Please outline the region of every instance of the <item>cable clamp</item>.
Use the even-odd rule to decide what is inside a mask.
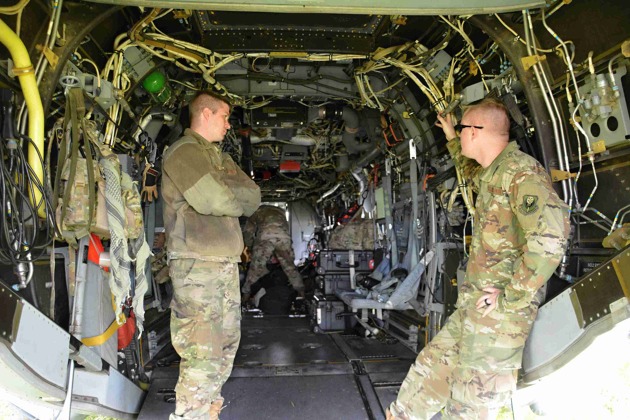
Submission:
[[[526,56],[521,58],[521,61],[523,66],[526,71],[528,70],[536,64],[542,62],[540,61],[546,60],[546,56],[544,55],[533,55],[531,56]]]
[[[33,73],[34,75],[34,69],[31,64],[31,66],[18,68],[19,67],[11,67],[9,71],[9,75],[12,77],[18,77],[29,74]]]
[[[414,139],[410,139],[409,142],[409,151],[410,159],[415,159],[417,158],[416,147]]]

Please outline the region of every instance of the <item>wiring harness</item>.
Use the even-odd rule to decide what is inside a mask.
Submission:
[[[20,287],[25,288],[32,276],[32,263],[43,255],[54,238],[55,219],[49,193],[50,189],[45,187],[37,177],[30,165],[24,151],[33,142],[29,137],[15,134],[14,125],[12,91],[0,88],[0,105],[2,124],[2,131],[0,141],[0,225],[0,263],[15,266],[16,272],[20,278]],[[45,208],[46,220],[40,219],[37,212],[41,205]],[[41,192],[41,198],[36,202],[36,191]],[[38,157],[43,164],[42,157],[38,150]]]

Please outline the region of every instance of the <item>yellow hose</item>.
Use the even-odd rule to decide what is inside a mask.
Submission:
[[[43,107],[37,84],[34,70],[28,53],[23,43],[13,30],[9,27],[0,19],[0,41],[9,51],[15,66],[13,69],[14,74],[18,76],[28,111],[28,136],[34,141],[29,144],[28,157],[28,162],[39,182],[43,185],[43,167],[37,152],[43,157],[44,135],[44,118]],[[37,212],[40,217],[46,218],[45,206],[42,201],[42,195],[40,190],[34,186],[32,186],[34,202],[33,205],[37,206]]]
[[[21,0],[13,6],[0,7],[0,14],[4,14],[9,15],[17,14],[23,10],[25,6],[29,3],[30,0]]]

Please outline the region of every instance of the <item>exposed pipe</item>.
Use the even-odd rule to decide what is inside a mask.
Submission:
[[[29,113],[28,130],[28,135],[32,140],[28,149],[28,162],[35,176],[42,185],[44,184],[43,175],[43,163],[39,160],[39,155],[43,156],[44,140],[44,116],[42,103],[37,84],[34,70],[26,48],[15,32],[0,19],[0,41],[9,51],[15,65],[12,72],[18,77]],[[42,194],[40,190],[32,186],[32,194],[30,194],[33,206],[37,208],[37,212],[40,217],[46,218],[45,206],[42,199]]]
[[[368,189],[368,181],[366,176],[360,168],[357,171],[356,169],[352,172],[352,176],[356,179],[359,184],[359,195],[361,199],[361,203],[365,211],[369,213],[374,209],[374,204],[373,195]]]
[[[623,57],[623,53],[619,53],[610,59],[608,65],[609,76],[611,84],[611,85],[615,98],[619,98],[620,94],[619,92],[619,88],[617,85],[614,75],[613,68],[613,62],[619,58]]]
[[[620,208],[616,214],[612,223],[611,230],[610,228],[609,234],[612,234],[616,228],[620,228],[622,226],[623,220],[623,216],[618,226],[617,221],[621,212],[629,208],[630,208],[630,204]],[[625,217],[625,212],[624,215]]]
[[[298,134],[289,139],[288,143],[296,145],[305,146],[313,146],[316,144],[316,140],[310,136]],[[278,142],[287,143],[287,141],[279,140],[272,136],[268,135],[264,137],[260,137],[255,135],[250,135],[251,143],[256,144],[263,142]]]
[[[51,17],[49,21],[46,35],[46,39],[43,45],[52,51],[57,38],[57,32],[63,0],[53,2],[52,6]],[[38,87],[48,65],[48,61],[45,57],[45,49],[42,49],[35,70],[35,74]],[[18,125],[20,133],[24,133],[27,116],[28,115],[25,103],[22,103],[20,109],[18,119]]]
[[[577,105],[571,114],[571,118],[577,138],[579,169],[572,184],[576,187],[582,171],[582,154],[581,150],[580,134],[584,135],[589,152],[589,157],[591,154],[590,142],[586,133],[581,126],[576,117],[576,115],[580,107],[583,106],[583,101],[580,94],[571,58],[565,43],[559,37],[546,23],[546,19],[549,15],[542,14],[542,18],[543,24],[548,31],[559,43],[563,49],[566,59],[568,70],[574,86]],[[572,109],[572,101],[567,82],[567,96],[569,103],[569,109]],[[572,188],[572,193],[575,197],[575,201],[579,204],[577,194],[577,188]],[[569,203],[569,211],[572,211],[572,203]],[[596,171],[594,167],[592,171]],[[595,178],[597,178],[595,172]]]
[[[252,148],[251,133],[251,127],[245,127],[238,131],[241,138],[242,153],[241,158],[241,165],[245,173],[246,173],[252,178],[254,177],[253,154]]]
[[[21,0],[17,2],[19,3],[10,6],[0,7],[0,13],[9,15],[16,14],[27,5],[30,0]]]
[[[487,16],[476,15],[470,17],[469,22],[484,31],[491,39],[497,43],[510,62],[511,62],[518,78],[522,83],[523,89],[531,114],[531,119],[534,125],[539,141],[538,145],[542,154],[542,160],[545,168],[552,169],[556,167],[557,152],[551,143],[551,136],[553,136],[550,126],[547,122],[548,119],[547,110],[542,97],[542,93],[534,81],[533,73],[524,69],[521,59],[527,53],[524,46],[515,40],[513,35],[501,25],[497,24],[497,20]]]
[[[157,117],[161,118],[164,122],[172,122],[174,118],[173,119],[173,115],[160,112],[155,112],[153,113],[149,113],[144,116],[140,122],[138,127],[134,133],[133,138],[139,143],[139,138],[151,121]]]
[[[567,146],[567,140],[565,136],[564,124],[556,103],[551,92],[547,78],[543,71],[542,74],[558,119],[560,126],[561,142],[562,150],[557,150],[560,157],[561,168],[569,173],[570,167]],[[564,50],[568,68],[574,77],[571,59],[565,44],[563,41],[552,28],[547,25],[544,12],[543,11],[542,18],[543,25],[546,29],[558,42],[563,49]],[[568,187],[568,198],[565,194],[565,200],[569,206],[569,211],[572,211],[573,201],[573,190],[570,180],[563,181],[563,187],[566,194],[567,190],[566,187]],[[531,18],[529,20],[531,23]]]
[[[590,138],[580,123],[575,118],[577,111],[583,102],[579,95],[579,91],[576,83],[575,87],[576,91],[576,96],[578,99],[578,104],[573,113],[573,120],[576,121],[575,128],[584,136],[588,151],[587,154],[589,160],[591,164],[592,171],[595,184],[584,206],[581,210],[582,213],[585,213],[599,185],[595,164],[595,155],[590,142]],[[592,78],[595,78],[595,72],[592,60],[593,50],[588,54],[589,69]],[[582,159],[580,153],[579,157],[580,163],[580,172]],[[577,186],[578,175],[575,182]],[[578,136],[578,145],[579,143],[579,134]]]
[[[561,0],[557,2],[557,3],[550,12],[547,13],[547,17],[549,17],[554,14],[561,8],[565,5],[568,4],[570,4],[572,0]]]
[[[121,10],[123,6],[102,5],[95,3],[85,3],[77,4],[71,3],[66,6],[71,9],[68,13],[68,18],[63,22],[67,27],[66,32],[68,35],[65,40],[66,42],[63,48],[60,48],[55,51],[58,55],[58,65],[54,68],[49,68],[49,71],[42,75],[40,86],[40,90],[43,100],[44,110],[49,110],[53,95],[57,87],[60,78],[65,68],[65,64],[69,59],[73,53],[95,27],[97,27],[113,15]]]
[[[359,129],[359,120],[357,112],[353,109],[349,107],[344,107],[342,111],[342,119],[345,123],[344,130],[342,137],[342,141],[349,153],[358,153],[368,150],[373,147],[371,143],[361,144],[356,140],[355,136]]]
[[[559,163],[559,169],[566,171],[565,165],[560,153],[561,149],[559,138],[560,138],[557,116],[557,109],[553,95],[551,95],[550,89],[543,69],[538,61],[532,67],[539,85],[542,90],[542,95],[552,124],[554,140]],[[527,51],[529,56],[536,56],[536,49],[533,26],[530,15],[528,10],[522,10],[524,21],[524,27]],[[563,196],[565,200],[569,201],[568,192],[568,185],[566,179],[561,183],[563,192]]]
[[[354,315],[358,323],[359,322],[366,330],[366,331],[375,336],[379,335],[380,330],[377,328],[371,326],[365,321],[361,319],[358,315]]]
[[[323,194],[322,195],[317,201],[317,203],[319,203],[334,193],[341,185],[341,183],[338,183],[332,188]]]

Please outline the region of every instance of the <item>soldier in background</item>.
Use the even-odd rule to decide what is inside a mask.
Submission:
[[[301,276],[294,265],[294,255],[290,233],[284,210],[276,206],[263,205],[248,219],[243,230],[243,234],[245,245],[252,249],[251,263],[242,290],[244,303],[249,299],[252,285],[261,277],[268,272],[266,264],[270,257],[275,256],[283,270],[288,277],[290,283],[300,297],[304,297],[304,284]]]
[[[170,419],[217,419],[223,404],[222,387],[229,377],[240,339],[240,296],[237,264],[244,246],[238,217],[252,215],[260,203],[260,189],[233,161],[228,154],[222,154],[218,145],[224,138],[229,128],[230,106],[224,98],[209,92],[201,92],[190,103],[190,129],[164,153],[162,188],[169,269],[174,295],[171,305],[171,335],[173,347],[181,357],[179,378],[176,387],[176,408]]]
[[[568,208],[555,192],[544,168],[533,158],[519,150],[515,142],[509,143],[509,118],[505,106],[497,100],[487,99],[466,109],[460,125],[452,126],[451,115],[439,116],[436,125],[442,128],[448,141],[447,146],[454,161],[478,193],[472,242],[465,280],[459,292],[457,308],[437,336],[421,351],[403,383],[396,400],[391,404],[387,413],[387,419],[429,419],[444,407],[445,418],[485,419],[495,417],[498,409],[507,403],[516,387],[516,376],[521,364],[524,345],[542,300],[541,286],[550,278],[563,256],[569,232]]]

